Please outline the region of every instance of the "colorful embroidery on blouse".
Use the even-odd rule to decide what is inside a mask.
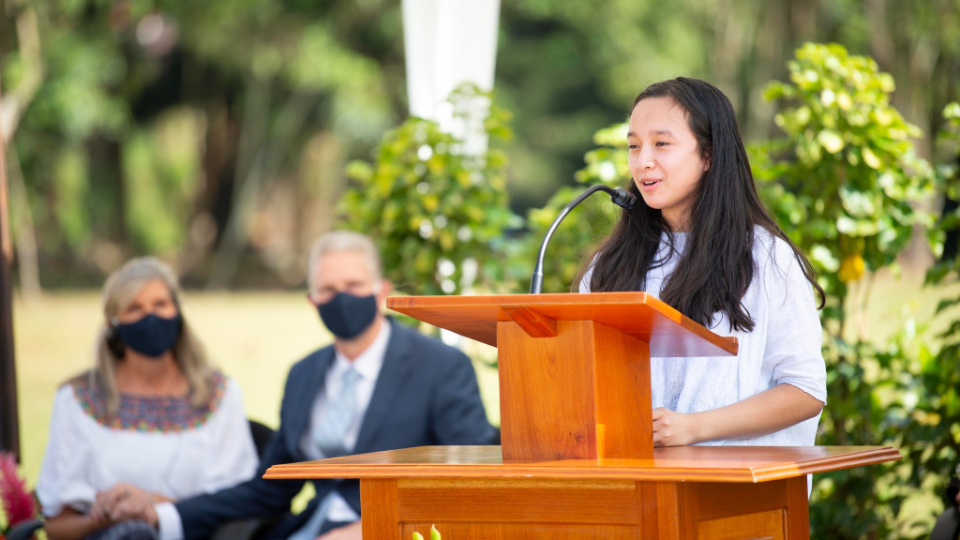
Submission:
[[[185,431],[203,426],[219,407],[226,389],[226,377],[218,371],[214,371],[212,378],[213,385],[209,400],[202,407],[196,408],[191,404],[192,391],[185,396],[145,396],[130,394],[121,394],[119,408],[116,414],[109,414],[107,410],[106,395],[89,382],[89,377],[80,377],[72,382],[75,397],[87,415],[91,417],[98,423],[111,429],[163,433]]]

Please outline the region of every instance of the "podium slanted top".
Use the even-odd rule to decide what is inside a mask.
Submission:
[[[388,308],[421,321],[492,346],[497,347],[497,322],[514,321],[547,331],[556,327],[556,321],[578,321],[591,320],[630,335],[649,344],[651,357],[692,357],[737,355],[738,345],[736,338],[720,336],[691,320],[672,307],[644,292],[581,293],[472,296],[431,296],[389,297],[387,303]]]

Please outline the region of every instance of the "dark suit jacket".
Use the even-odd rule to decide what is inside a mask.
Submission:
[[[459,351],[391,321],[391,334],[380,373],[370,403],[363,419],[354,452],[358,454],[426,445],[464,445],[489,444],[496,434],[486,419],[473,368],[468,358]],[[285,387],[280,414],[281,426],[270,441],[254,478],[237,486],[178,502],[176,507],[181,518],[186,540],[199,540],[209,537],[218,525],[228,520],[275,516],[288,510],[292,499],[304,485],[304,480],[264,480],[261,475],[272,465],[309,460],[300,449],[301,438],[309,427],[309,418],[314,400],[323,386],[326,373],[334,360],[334,347],[328,346],[309,355],[291,368]],[[270,538],[286,538],[304,524],[323,498],[335,488],[352,508],[360,513],[359,480],[338,480],[322,479],[313,481],[317,495],[301,514],[284,519],[269,532]]]

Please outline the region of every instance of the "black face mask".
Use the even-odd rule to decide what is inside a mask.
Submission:
[[[318,311],[321,319],[330,332],[337,337],[345,339],[351,339],[359,335],[371,325],[377,315],[377,300],[375,295],[360,297],[354,296],[344,292],[339,292],[329,301],[318,306]]]
[[[153,314],[149,314],[135,322],[124,324],[115,323],[117,334],[121,342],[134,351],[151,358],[158,358],[164,353],[172,348],[180,334],[181,322],[180,315],[167,319]]]

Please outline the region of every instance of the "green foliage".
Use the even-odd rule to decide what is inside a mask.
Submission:
[[[329,227],[329,218],[312,219],[336,203],[339,189],[315,195],[304,188],[308,167],[322,167],[298,158],[307,141],[323,140],[322,168],[338,186],[346,159],[369,151],[403,109],[400,5],[382,2],[273,2],[269,0],[218,0],[197,3],[144,0],[115,2],[56,0],[52,2],[22,2],[0,14],[0,27],[10,31],[0,39],[0,52],[5,118],[20,118],[11,143],[17,155],[8,161],[21,170],[27,202],[12,201],[12,216],[35,227],[36,251],[17,245],[19,256],[39,258],[38,266],[51,282],[99,283],[98,273],[108,271],[126,256],[147,251],[163,255],[182,271],[211,269],[206,262],[221,245],[232,216],[269,216],[258,223],[293,220],[290,226],[268,228],[246,222],[229,229],[240,231],[238,244],[253,243],[259,258],[287,284],[298,282],[299,263],[312,235]],[[179,143],[168,137],[171,117],[182,118],[186,109],[191,117]],[[187,232],[196,223],[206,223],[199,237],[188,237]],[[77,266],[91,271],[77,277]]]
[[[917,127],[907,123],[888,100],[894,88],[892,76],[880,72],[871,58],[849,55],[841,45],[805,44],[789,64],[791,83],[773,83],[765,90],[767,99],[787,101],[792,106],[775,117],[786,138],[752,148],[752,159],[761,194],[787,234],[811,258],[826,294],[826,307],[821,314],[825,332],[823,352],[828,368],[828,402],[821,419],[818,444],[837,445],[895,444],[908,452],[943,441],[943,432],[931,432],[930,417],[914,406],[926,396],[918,396],[916,376],[917,364],[930,364],[931,352],[917,344],[914,328],[910,325],[883,348],[872,343],[860,332],[852,332],[846,324],[861,306],[852,292],[861,292],[871,273],[883,268],[894,268],[897,255],[906,247],[915,226],[933,229],[934,215],[910,205],[934,197],[939,184],[931,166],[915,154],[911,138],[922,135]],[[812,535],[827,538],[888,538],[903,532],[897,522],[903,501],[923,484],[929,459],[892,465],[848,470],[818,476],[811,504]]]
[[[326,99],[327,120],[336,133],[369,143],[374,143],[393,122],[396,113],[391,109],[390,92],[396,88],[387,88],[383,71],[393,68],[397,58],[375,58],[366,53],[376,50],[381,42],[392,38],[399,41],[400,24],[395,12],[396,7],[377,2],[369,2],[363,6],[347,3],[330,2],[319,4],[308,2],[275,3],[268,0],[221,0],[198,3],[147,1],[143,6],[160,5],[181,25],[184,45],[207,64],[229,73],[238,73],[272,83],[292,92],[323,95]],[[242,36],[243,46],[237,47],[238,36]]]
[[[931,198],[935,193],[934,174],[928,162],[916,156],[910,137],[921,136],[919,128],[906,122],[888,100],[895,84],[889,74],[879,72],[871,58],[848,55],[843,46],[808,44],[797,51],[797,59],[789,63],[791,84],[774,82],[766,88],[767,99],[791,101],[795,106],[776,115],[776,121],[787,137],[768,146],[765,151],[787,150],[785,158],[756,163],[758,180],[765,181],[764,197],[792,239],[810,253],[831,299],[844,299],[848,283],[857,280],[863,271],[847,270],[844,264],[859,267],[858,258],[867,272],[891,265],[909,241],[914,225],[930,228],[935,220],[930,212],[912,209],[909,203]]]
[[[14,0],[15,8],[0,10],[0,67],[4,98],[12,97],[38,79],[39,88],[21,103],[23,118],[13,139],[34,216],[41,258],[45,272],[76,275],[75,266],[105,270],[82,239],[87,236],[94,246],[108,243],[124,256],[145,248],[140,233],[127,234],[121,144],[152,126],[158,114],[186,106],[202,110],[206,118],[203,152],[207,181],[190,202],[189,215],[216,220],[209,233],[220,241],[231,215],[262,215],[254,203],[234,199],[235,187],[251,176],[245,162],[268,153],[255,204],[289,195],[297,204],[275,211],[294,225],[270,228],[269,241],[251,241],[261,260],[300,260],[311,235],[327,227],[326,210],[339,192],[305,197],[296,159],[305,143],[323,134],[330,173],[339,183],[344,161],[367,154],[406,111],[401,3],[382,0],[348,1],[207,0],[203,2],[55,0],[48,2]],[[539,207],[581,167],[591,133],[623,115],[625,106],[645,85],[681,73],[709,80],[727,91],[744,122],[744,134],[755,137],[769,132],[772,108],[761,103],[758,85],[783,71],[781,66],[801,39],[838,39],[854,50],[886,51],[881,63],[891,69],[918,118],[933,119],[951,95],[960,48],[956,22],[960,7],[956,2],[886,2],[884,10],[864,10],[860,1],[745,0],[731,3],[682,0],[664,11],[656,3],[616,0],[595,5],[576,0],[522,0],[504,3],[500,15],[497,86],[500,103],[516,113],[508,184],[514,209]],[[67,147],[87,151],[87,233],[66,233],[53,211],[53,163]],[[225,243],[212,240],[186,249],[182,271],[205,273],[207,252]],[[276,136],[289,117],[303,122],[301,130]],[[257,257],[243,257],[244,265],[260,273]],[[290,266],[270,263],[269,269],[287,274]],[[36,32],[31,32],[27,14],[36,14]],[[296,282],[296,272],[281,281]],[[87,285],[99,280],[91,273]]]
[[[97,133],[105,133],[115,136],[121,133],[129,121],[129,104],[123,97],[115,95],[110,89],[118,84],[126,74],[127,66],[120,50],[109,36],[101,35],[95,37],[74,32],[62,17],[50,29],[45,46],[48,78],[38,92],[31,109],[25,119],[28,129],[40,130],[61,131],[65,139],[74,144]]]
[[[938,137],[940,145],[945,151],[946,155],[950,157],[951,162],[940,167],[938,172],[945,181],[944,195],[954,201],[960,201],[960,103],[954,102],[946,106],[943,113],[946,125]],[[932,267],[927,276],[927,284],[945,284],[956,279],[960,269],[960,245],[949,246],[952,250],[953,256],[945,257]],[[960,208],[956,208],[951,212],[944,212],[938,225],[938,230],[941,234],[937,239],[941,241],[945,240],[946,233],[952,231],[956,234],[960,229]],[[938,313],[943,310],[955,304],[960,304],[960,298],[940,304],[937,309]],[[940,245],[937,250],[942,255],[944,246]]]
[[[541,242],[550,226],[561,210],[589,185],[602,184],[618,188],[630,179],[627,166],[626,124],[616,124],[599,131],[594,135],[594,141],[599,147],[587,153],[585,159],[587,165],[574,175],[579,186],[561,188],[554,194],[543,208],[530,210],[528,216],[529,234],[524,238],[515,258],[517,262],[514,269],[521,284],[526,285],[531,274]],[[543,292],[567,292],[598,241],[609,233],[619,215],[620,209],[614,205],[602,194],[598,194],[581,203],[554,233],[545,259]]]
[[[88,217],[85,204],[88,192],[88,161],[81,149],[72,146],[64,148],[54,167],[54,186],[56,203],[55,216],[68,245],[84,246],[89,239]]]
[[[960,460],[956,448],[960,440],[960,351],[960,321],[957,317],[956,305],[960,305],[959,296],[942,300],[935,310],[940,318],[952,312],[954,319],[946,323],[946,328],[939,336],[939,348],[935,354],[926,353],[918,358],[919,368],[918,403],[912,415],[913,422],[907,425],[903,434],[905,459],[914,464],[909,481],[915,485],[927,485],[936,490],[942,490],[946,480]],[[960,280],[960,238],[947,236],[960,230],[960,210],[945,213],[938,224],[939,240],[950,238],[954,245],[945,247],[941,252],[951,254],[941,258],[928,272],[926,278],[927,284],[942,287],[955,286]],[[946,181],[945,195],[955,201],[960,199],[960,186],[957,181],[958,170],[956,164],[960,159],[960,104],[953,102],[946,107],[943,114],[947,126],[940,132],[939,141],[953,161],[950,165],[941,167],[939,172]]]
[[[199,136],[202,131],[198,126],[203,118],[194,111],[185,109],[172,111],[160,119],[151,130],[138,131],[125,142],[123,158],[125,190],[126,225],[138,248],[150,253],[166,253],[175,251],[185,243],[192,201],[202,173]]]
[[[375,238],[386,266],[385,273],[404,293],[425,295],[462,293],[482,280],[488,267],[499,265],[497,244],[507,228],[518,225],[516,218],[509,210],[505,182],[506,159],[502,151],[492,147],[480,156],[464,155],[461,150],[463,141],[441,130],[437,123],[418,118],[411,118],[384,136],[373,165],[358,160],[349,164],[348,174],[357,184],[345,194],[341,207],[346,226]],[[492,103],[491,96],[466,85],[454,92],[450,99],[456,118],[467,119],[466,108],[478,100],[489,100],[490,108],[483,126],[491,144],[508,139],[510,114]]]

